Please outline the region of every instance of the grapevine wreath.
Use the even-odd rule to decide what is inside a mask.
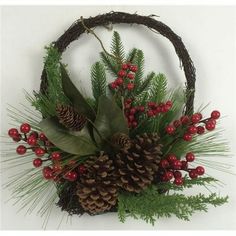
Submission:
[[[222,197],[215,193],[190,195],[184,192],[185,188],[216,186],[218,181],[207,174],[204,167],[215,167],[219,170],[224,170],[219,162],[213,162],[214,156],[228,156],[228,145],[221,137],[221,130],[215,129],[221,113],[215,109],[210,115],[203,115],[203,109],[194,110],[195,70],[193,63],[181,39],[166,25],[156,20],[154,15],[148,16],[118,12],[104,14],[76,21],[64,34],[46,48],[46,53],[39,91],[25,94],[35,111],[33,111],[26,106],[19,110],[15,108],[9,109],[10,115],[16,122],[20,122],[19,128],[10,128],[8,134],[18,144],[16,148],[17,157],[10,149],[7,154],[7,162],[14,167],[26,164],[27,168],[12,177],[7,186],[13,190],[13,198],[22,203],[22,208],[28,205],[28,212],[32,212],[42,199],[42,207],[37,211],[46,216],[54,203],[64,211],[73,214],[81,215],[85,213],[93,215],[109,212],[118,212],[119,218],[123,223],[128,215],[154,224],[156,218],[174,215],[186,221],[196,211],[207,211],[208,205],[218,206],[228,201],[228,197]],[[101,40],[94,32],[94,27],[120,23],[127,23],[130,28],[134,24],[145,26],[170,40],[179,58],[186,77],[186,85],[179,88],[168,89],[167,80],[164,74],[151,72],[144,76],[144,55],[142,50],[134,48],[126,54],[119,33],[114,30],[110,53],[106,50]],[[96,38],[102,46],[101,60],[92,65],[91,72],[92,97],[87,97],[72,83],[66,65],[61,62],[62,54],[70,44],[85,32]]]

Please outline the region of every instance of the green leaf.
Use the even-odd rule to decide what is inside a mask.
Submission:
[[[68,75],[66,70],[64,66],[61,64],[60,63],[60,68],[62,79],[62,84],[63,90],[65,94],[70,100],[74,108],[79,112],[85,115],[88,119],[93,120],[95,119],[95,113],[94,111],[86,100],[72,82]]]
[[[147,78],[142,82],[138,88],[135,93],[137,95],[139,95],[144,92],[147,91],[151,83],[153,78],[155,75],[155,73],[154,72],[150,72],[152,73],[148,74]]]
[[[100,56],[106,68],[110,73],[111,75],[116,76],[117,76],[118,70],[119,72],[120,67],[119,63],[110,56],[109,57],[106,53],[102,52],[101,51]]]
[[[39,124],[40,127],[50,141],[56,146],[62,150],[68,153],[75,154],[82,156],[94,153],[97,149],[86,130],[87,129],[83,129],[82,131],[74,133],[74,134],[70,133],[54,118],[49,118],[41,121]]]
[[[138,49],[134,48],[128,53],[128,54],[126,58],[126,61],[132,63],[133,63],[133,61],[137,53]]]
[[[97,116],[94,125],[96,129],[99,133],[103,139],[107,139],[111,137],[113,134],[118,133],[123,133],[128,134],[128,130],[127,123],[122,110],[118,107],[115,101],[109,99],[105,96],[101,96],[99,99],[98,110]],[[97,134],[97,132],[94,132],[95,139],[97,142],[101,141]]]
[[[91,73],[91,77],[92,87],[93,95],[96,101],[98,100],[101,95],[106,95],[106,78],[105,69],[102,63],[98,62],[97,62],[92,66]]]
[[[138,88],[142,83],[143,76],[144,74],[144,54],[142,50],[137,50],[137,52],[136,52],[134,57],[132,63],[138,66],[138,69],[136,73],[135,74],[135,84],[137,87]]]

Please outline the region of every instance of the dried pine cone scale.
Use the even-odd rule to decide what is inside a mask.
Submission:
[[[158,165],[160,161],[161,157],[161,146],[159,143],[159,136],[155,133],[151,134],[145,134],[137,136],[132,141],[132,145],[129,149],[121,150],[116,156],[115,160],[117,167],[118,185],[125,190],[138,193],[146,187],[151,184],[158,170]]]
[[[95,156],[89,158],[84,164],[87,171],[84,175],[81,176],[80,181],[77,186],[77,193],[80,203],[84,210],[91,214],[95,214],[110,210],[114,206],[116,205],[118,193],[118,188],[116,184],[115,174],[113,162],[107,155],[101,153],[99,157]]]

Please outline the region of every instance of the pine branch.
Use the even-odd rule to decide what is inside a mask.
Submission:
[[[152,81],[155,75],[155,74],[156,73],[152,72],[150,73],[149,73],[144,81],[142,82],[141,83],[138,88],[134,91],[135,95],[135,96],[139,96],[138,99],[139,99],[146,95],[146,92],[148,92],[148,90],[150,87]]]
[[[136,56],[138,49],[134,48],[128,53],[128,55],[126,57],[126,61],[132,63],[133,63],[133,61]]]
[[[97,62],[92,66],[91,73],[91,77],[92,87],[93,95],[96,101],[98,101],[99,97],[102,95],[106,95],[106,77],[104,65],[99,62]]]
[[[142,81],[144,73],[144,55],[142,50],[137,50],[134,57],[132,61],[132,63],[138,66],[138,69],[136,73],[135,74],[135,84],[136,90],[142,83]]]
[[[159,194],[157,187],[151,186],[139,194],[135,195],[130,193],[120,193],[118,199],[118,214],[120,221],[124,222],[128,215],[136,219],[140,218],[144,220],[148,223],[154,224],[157,218],[166,217],[171,217],[171,215],[174,215],[180,219],[189,220],[189,218],[194,212],[199,211],[207,211],[207,205],[219,206],[227,202],[229,197],[219,197],[214,193],[208,196],[204,196],[203,194],[199,194],[194,196],[186,196],[182,194],[177,194],[175,193],[171,195]]]
[[[117,76],[118,70],[119,72],[120,65],[112,58],[103,52],[101,52],[100,55],[101,59],[104,64],[106,68],[110,73],[111,75],[116,76]]]
[[[120,61],[124,61],[125,57],[124,47],[122,43],[121,38],[118,32],[116,31],[114,31],[112,39],[111,48],[111,52],[115,57],[120,58]]]

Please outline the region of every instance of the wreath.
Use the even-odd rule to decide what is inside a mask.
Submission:
[[[205,167],[214,168],[215,164],[208,156],[228,156],[227,142],[221,138],[221,130],[215,129],[221,113],[216,110],[207,115],[203,115],[203,107],[194,111],[195,71],[193,63],[180,37],[173,32],[168,26],[151,16],[144,16],[120,12],[112,12],[76,21],[58,40],[46,47],[46,53],[39,91],[26,94],[27,99],[35,110],[31,111],[26,105],[23,109],[10,108],[10,115],[17,123],[17,128],[9,128],[8,135],[19,144],[16,148],[17,158],[11,149],[7,154],[7,162],[12,166],[27,165],[23,172],[13,176],[7,186],[13,188],[13,197],[31,212],[42,199],[43,203],[38,213],[45,215],[54,203],[69,214],[88,214],[93,215],[117,211],[120,221],[124,222],[127,216],[141,219],[153,224],[157,218],[174,215],[186,221],[196,211],[207,211],[208,205],[218,206],[228,202],[228,197],[222,197],[215,193],[190,195],[184,193],[185,188],[216,185],[219,181],[206,174]],[[109,53],[105,48],[102,42],[93,30],[94,27],[111,24],[123,23],[143,25],[171,40],[186,77],[186,84],[169,90],[166,76],[161,73],[151,72],[144,76],[144,52],[136,47],[126,53],[119,33],[114,30]],[[74,84],[70,78],[67,66],[61,62],[62,54],[70,44],[86,31],[94,36],[102,46],[101,60],[92,65],[91,72],[92,97],[85,96]]]

